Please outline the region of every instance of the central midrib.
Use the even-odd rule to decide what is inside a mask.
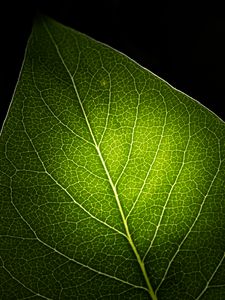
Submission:
[[[127,239],[136,257],[147,285],[149,294],[152,299],[153,300],[157,300],[157,297],[154,292],[149,280],[144,261],[143,262],[134,243],[130,233],[127,221],[125,217],[123,209],[120,202],[116,187],[113,182],[110,175],[101,152],[100,148],[97,143],[91,127],[88,119],[78,91],[73,77],[68,68],[64,60],[54,39],[46,24],[44,22],[44,25],[56,49],[58,55],[68,74],[72,82],[73,87],[83,114],[94,144],[102,165],[106,174],[113,192],[115,197],[120,214],[122,219],[126,234]],[[78,63],[79,65],[79,60]]]
[[[93,139],[94,142],[96,146],[96,149],[100,158],[102,164],[107,176],[112,189],[118,206],[121,217],[123,222],[127,237],[127,239],[136,257],[139,264],[144,277],[149,291],[149,293],[152,298],[152,300],[157,300],[157,298],[150,283],[148,276],[146,271],[144,262],[142,261],[137,249],[132,239],[129,229],[127,221],[124,214],[123,209],[120,202],[116,187],[112,181],[111,177],[108,170],[102,155],[100,149],[97,145],[95,139]]]

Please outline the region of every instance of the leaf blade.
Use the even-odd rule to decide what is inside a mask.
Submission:
[[[33,251],[29,254],[25,251],[24,257],[32,257],[38,266],[38,271],[33,263],[27,265],[28,291],[37,291],[37,296],[51,298],[88,297],[82,289],[82,284],[91,298],[96,299],[114,296],[123,299],[130,299],[133,294],[140,299],[149,298],[147,289],[154,300],[154,289],[160,299],[186,299],[199,298],[209,290],[212,274],[208,274],[204,266],[205,249],[209,248],[212,255],[213,249],[209,244],[213,241],[214,253],[210,270],[224,272],[222,256],[225,248],[221,238],[224,231],[223,210],[224,189],[223,185],[224,159],[224,123],[200,105],[121,54],[81,34],[64,27],[46,18],[48,38],[42,24],[37,22],[28,46],[28,53],[10,113],[2,134],[1,158],[4,166],[2,187],[6,210],[10,211],[11,219],[4,213],[5,227],[3,233],[8,240],[3,251],[5,271],[7,263],[23,284],[26,280],[15,269],[21,270],[21,256],[17,254],[17,261],[11,263],[12,252],[7,253],[14,231],[26,241],[32,232],[36,235],[36,239],[49,249],[50,270],[60,270],[61,280],[54,272],[50,273],[42,263],[48,264]],[[210,209],[220,217],[220,225],[216,216],[211,219],[218,231],[219,243],[215,244],[216,239],[198,238],[206,244],[203,248],[195,240],[199,233],[210,232],[204,224],[204,214],[210,214]],[[52,290],[48,288],[42,275],[40,286],[30,274],[31,270],[36,274],[49,274]],[[183,282],[175,279],[176,290],[171,293],[172,279],[182,273],[179,269],[179,263],[186,271]],[[199,260],[189,253],[190,241],[194,241]],[[204,269],[204,273],[194,288],[193,283],[199,271],[198,264]],[[70,280],[63,274],[68,264],[72,271]],[[61,257],[54,264],[50,257],[54,251]],[[90,273],[78,274],[78,269],[88,266]],[[213,202],[220,195],[219,209]],[[37,252],[43,257],[44,250],[39,246]],[[20,252],[24,249],[13,244],[13,248]],[[107,282],[107,291],[98,282]],[[192,258],[194,262],[192,267],[186,262]],[[204,291],[205,277],[209,282]],[[198,226],[200,231],[193,230]],[[207,202],[210,197],[214,200]]]

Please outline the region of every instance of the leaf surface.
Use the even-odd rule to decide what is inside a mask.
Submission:
[[[40,18],[35,24],[27,47],[24,62],[12,102],[1,132],[0,167],[1,224],[0,228],[1,244],[0,248],[1,262],[1,299],[147,299],[160,300],[225,299],[225,169],[224,165],[225,151],[225,123],[206,108],[119,52],[84,35],[47,18]]]

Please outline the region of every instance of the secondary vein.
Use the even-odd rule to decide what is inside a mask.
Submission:
[[[135,130],[137,125],[138,116],[139,112],[140,100],[140,94],[137,89],[135,79],[129,70],[126,68],[130,74],[133,79],[135,88],[138,95],[138,100],[135,109],[135,118],[134,123],[132,128],[131,139],[130,146],[128,154],[127,160],[123,168],[123,169],[117,179],[115,183],[115,186],[117,186],[124,172],[127,167],[132,153],[134,141]]]
[[[206,193],[200,206],[199,209],[198,213],[188,231],[182,240],[172,258],[171,259],[165,272],[160,283],[156,289],[156,293],[158,291],[165,279],[167,275],[172,264],[180,250],[184,243],[187,239],[192,230],[197,222],[200,216],[204,206],[207,198],[212,187],[216,179],[220,169],[222,163],[220,158],[220,161],[218,167],[214,176],[208,188],[207,193]],[[218,145],[219,153],[221,152],[220,145],[219,141],[218,140]],[[197,300],[199,298],[195,299]]]
[[[92,214],[83,206],[78,202],[74,200],[74,199],[71,194],[67,191],[67,189],[60,184],[48,171],[39,154],[35,146],[26,129],[23,118],[22,119],[22,124],[24,129],[24,133],[25,133],[33,148],[42,166],[45,173],[69,196],[69,198],[77,205],[92,218],[98,222],[106,226],[121,235],[125,236],[125,234],[119,230],[113,227],[107,223],[99,219]],[[24,105],[22,108],[22,115],[24,115],[23,113]]]
[[[213,287],[214,286],[210,286],[210,283],[215,275],[219,268],[223,262],[223,261],[225,258],[225,253],[223,253],[223,255],[221,259],[215,269],[213,273],[207,282],[203,290],[202,291],[195,300],[199,300],[205,292],[209,287]],[[224,286],[223,284],[222,286]],[[217,287],[216,285],[215,287]]]
[[[39,297],[40,297],[47,300],[54,300],[51,298],[49,298],[35,291],[28,287],[23,283],[16,278],[5,266],[3,259],[0,257],[1,262],[2,260],[2,268],[8,273],[11,278],[21,285],[26,289],[36,296]]]
[[[69,261],[71,261],[85,268],[98,274],[118,281],[136,288],[138,288],[146,290],[146,288],[144,287],[133,284],[117,277],[100,271],[82,263],[68,256],[50,245],[46,243],[41,239],[39,237],[35,231],[27,221],[22,215],[16,206],[13,201],[12,190],[12,182],[10,186],[11,196],[11,201],[12,205],[19,216],[22,220],[28,227],[34,235],[35,239],[49,249],[50,249],[54,252],[65,258]]]
[[[163,217],[169,201],[176,185],[182,171],[185,163],[186,155],[187,150],[190,142],[190,114],[188,113],[189,118],[188,127],[188,138],[184,151],[180,168],[173,184],[172,184],[166,200],[161,213],[154,235],[148,248],[143,258],[143,262],[145,260],[154,242],[159,230],[161,223],[162,223]]]
[[[148,288],[149,295],[151,296],[152,300],[157,300],[157,298],[150,283],[148,276],[146,271],[144,262],[142,261],[137,249],[132,239],[129,229],[127,221],[125,217],[121,203],[117,192],[116,187],[113,182],[110,175],[101,152],[100,147],[99,147],[93,132],[89,121],[87,116],[76,85],[74,78],[70,72],[65,62],[55,41],[46,24],[44,22],[44,25],[56,49],[58,55],[68,74],[70,78],[73,85],[74,90],[85,119],[88,128],[92,138],[102,165],[107,176],[115,197],[119,211],[123,222],[127,237],[127,239],[136,257],[142,272]]]
[[[167,117],[168,113],[166,105],[164,98],[161,94],[160,91],[159,93],[162,97],[164,105],[165,105],[165,109],[166,113],[165,112],[164,122],[162,128],[161,135],[156,152],[147,172],[140,190],[126,218],[128,219],[129,218],[137,203],[143,191],[152,169],[153,165],[154,165],[158,155],[160,147],[161,147],[162,141],[164,136],[165,126],[166,128]]]

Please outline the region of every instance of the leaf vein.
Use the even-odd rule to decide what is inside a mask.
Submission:
[[[2,268],[8,273],[11,278],[21,285],[26,289],[32,293],[36,296],[41,297],[48,300],[54,300],[51,298],[49,298],[45,296],[40,294],[40,293],[35,291],[32,289],[28,287],[23,283],[16,278],[6,267],[2,258],[1,256],[0,258],[2,262]]]
[[[207,192],[204,196],[203,200],[200,206],[198,213],[188,231],[182,240],[175,253],[170,261],[166,270],[164,274],[160,283],[156,289],[156,293],[157,292],[164,281],[173,262],[180,250],[185,241],[188,237],[198,220],[200,216],[204,205],[211,189],[216,178],[218,174],[222,163],[221,159],[220,157],[220,162],[218,166],[217,170],[210,184]],[[219,140],[218,139],[218,144],[219,154],[221,153]]]
[[[125,171],[129,162],[132,152],[134,141],[135,130],[137,125],[138,116],[139,112],[140,100],[140,93],[139,93],[137,88],[135,79],[133,75],[130,71],[125,65],[124,67],[126,68],[133,80],[136,91],[138,95],[137,103],[135,109],[135,117],[134,122],[132,127],[131,138],[129,150],[126,162],[122,170],[115,183],[115,187],[117,186],[122,176]]]
[[[117,229],[113,227],[107,223],[99,219],[83,207],[80,203],[75,200],[65,187],[62,186],[48,171],[45,166],[45,165],[41,159],[41,158],[35,146],[26,129],[23,118],[22,120],[22,122],[24,129],[24,131],[30,142],[45,172],[64,192],[68,195],[70,199],[86,213],[92,218],[98,222],[106,226],[114,231],[115,231],[121,235],[125,236],[125,234]]]
[[[10,187],[11,193],[11,202],[15,210],[24,223],[25,223],[34,235],[36,240],[42,244],[49,249],[53,250],[53,252],[54,252],[65,258],[69,261],[73,262],[100,275],[119,281],[123,283],[139,289],[147,290],[145,287],[136,285],[132,283],[126,281],[117,277],[98,270],[82,263],[72,258],[71,258],[65,254],[48,244],[41,239],[39,237],[35,231],[32,227],[26,220],[22,215],[16,206],[13,201],[12,190],[12,182]]]
[[[188,137],[187,141],[183,154],[182,161],[181,165],[174,182],[171,186],[171,187],[164,205],[157,225],[156,228],[154,235],[148,248],[143,258],[143,262],[145,260],[154,242],[161,224],[165,211],[172,194],[175,187],[177,183],[181,173],[185,164],[186,154],[190,141],[191,136],[190,135],[190,115],[187,109],[187,107],[186,109],[189,117],[188,126]],[[185,106],[186,108],[186,104]]]
[[[145,267],[144,263],[141,260],[140,256],[132,239],[124,213],[119,197],[117,191],[116,187],[113,182],[101,152],[96,140],[90,124],[83,105],[73,77],[68,68],[63,58],[57,45],[46,24],[44,22],[44,25],[52,41],[52,42],[56,49],[58,55],[70,77],[74,88],[75,93],[77,97],[84,116],[89,130],[96,148],[99,157],[105,172],[109,180],[110,185],[114,194],[115,198],[123,223],[126,232],[126,236],[129,243],[136,257],[147,285],[149,294],[150,294],[153,299],[156,299],[156,297],[153,290],[148,277]]]
[[[197,300],[199,300],[201,297],[205,292],[208,288],[216,287],[220,287],[221,286],[221,287],[225,286],[225,285],[216,286],[210,286],[210,283],[215,275],[219,268],[222,264],[224,259],[225,259],[225,253],[223,253],[223,255],[221,259],[215,269],[211,276],[207,282],[204,288],[201,293],[200,293],[196,299]]]
[[[59,119],[57,115],[54,113],[50,107],[46,102],[42,94],[43,94],[41,90],[38,87],[35,79],[33,67],[33,61],[32,64],[32,75],[34,84],[36,88],[40,95],[40,97],[42,101],[53,117],[62,125],[74,135],[85,142],[93,146],[94,146],[94,144],[84,138],[71,129],[69,126]]]
[[[165,111],[166,111],[164,119],[164,122],[162,128],[161,135],[156,152],[153,159],[152,163],[151,163],[147,172],[144,180],[140,190],[129,212],[127,216],[127,220],[129,218],[139,199],[142,193],[148,178],[149,178],[149,176],[156,160],[161,146],[164,135],[164,133],[166,125],[168,112],[167,110],[166,103],[163,96],[160,91],[159,92],[162,97],[165,107]]]

